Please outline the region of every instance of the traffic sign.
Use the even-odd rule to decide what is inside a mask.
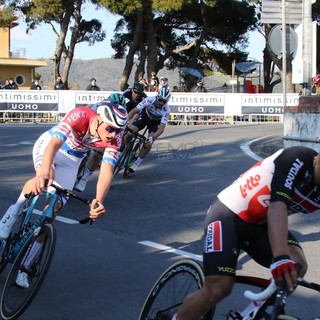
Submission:
[[[282,56],[283,47],[282,46],[282,25],[278,25],[274,27],[273,27],[270,32],[268,38],[268,43],[273,53],[278,56]],[[286,27],[286,49],[289,55],[295,56],[296,50],[297,52],[298,41],[298,37],[296,32],[291,27],[287,26]]]
[[[282,1],[278,0],[262,0],[261,22],[271,24],[282,24]],[[301,24],[303,19],[303,13],[302,4],[303,6],[302,0],[285,0],[285,16],[286,24]]]

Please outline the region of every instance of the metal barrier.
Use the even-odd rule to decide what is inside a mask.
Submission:
[[[249,123],[279,122],[283,122],[283,115],[276,115],[272,116],[268,115],[240,115],[242,116],[230,115],[228,116],[219,114],[213,115],[204,115],[172,114],[168,125],[219,125],[226,124]],[[0,123],[58,123],[62,119],[65,114],[63,113],[39,113],[17,112],[0,112]]]

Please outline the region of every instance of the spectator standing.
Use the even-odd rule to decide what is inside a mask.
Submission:
[[[87,86],[86,90],[89,91],[100,91],[100,87],[98,85],[97,87],[96,80],[95,78],[91,78],[90,83],[91,84]]]
[[[18,88],[17,84],[14,82],[13,78],[9,78],[9,83],[11,87],[11,89],[17,90]]]
[[[207,90],[204,85],[203,79],[198,79],[197,84],[197,85],[192,88],[191,91],[192,92],[207,92]]]
[[[30,88],[30,90],[42,90],[41,86],[39,85],[39,81],[38,80],[34,80],[34,82]]]
[[[152,73],[151,71],[151,80],[149,82],[149,91],[152,92],[158,92],[159,86],[159,79],[156,74],[157,73],[153,71]]]
[[[54,85],[54,90],[65,90],[65,86],[61,78],[61,76],[58,76],[56,80],[55,87]]]
[[[176,86],[173,86],[172,92],[179,92],[178,86],[174,85]]]
[[[9,79],[6,79],[4,84],[1,88],[1,89],[8,90],[12,89],[11,85],[10,84]]]
[[[159,86],[159,90],[164,87],[168,89],[169,89],[168,78],[164,77],[161,77],[160,80]]]
[[[149,86],[147,80],[144,78],[140,78],[139,82],[142,84],[143,84],[144,88],[144,91],[149,91]]]

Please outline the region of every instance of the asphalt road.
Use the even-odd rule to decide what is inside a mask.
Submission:
[[[163,270],[180,256],[162,249],[158,245],[165,245],[200,258],[202,245],[202,225],[206,211],[217,193],[251,165],[260,157],[280,147],[284,127],[280,124],[262,124],[252,125],[184,126],[169,126],[161,138],[156,143],[150,155],[141,165],[136,173],[127,179],[117,176],[106,199],[107,215],[102,219],[94,223],[92,228],[75,222],[86,215],[86,206],[72,199],[60,214],[76,223],[70,224],[59,221],[55,222],[58,235],[58,242],[53,262],[46,279],[35,300],[20,319],[25,320],[76,320],[80,319],[89,320],[137,320],[146,296],[154,282]],[[0,187],[0,208],[3,212],[17,197],[25,180],[33,175],[31,156],[32,145],[38,136],[50,126],[46,125],[12,125],[2,124],[0,128],[0,170],[1,174]],[[301,216],[295,215],[290,221],[305,249],[310,266],[307,279],[319,282],[319,237],[320,215]],[[269,273],[251,261],[243,254],[239,261],[239,271],[256,275]],[[303,300],[306,307],[301,319],[310,319],[313,311],[317,307],[319,312],[319,296],[312,295],[308,301]],[[89,182],[83,195],[88,198],[94,197],[96,172]],[[287,306],[299,315],[301,309],[293,296]],[[304,297],[308,293],[299,291],[294,295]],[[0,278],[0,287],[4,281],[5,273]],[[230,299],[238,300],[234,294]]]

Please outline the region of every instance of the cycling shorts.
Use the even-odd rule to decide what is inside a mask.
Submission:
[[[161,119],[157,120],[151,119],[150,118],[147,114],[146,109],[143,109],[139,114],[138,118],[132,123],[132,127],[133,126],[137,127],[139,131],[146,127],[147,126],[149,134],[151,133],[155,133],[157,131],[161,121]]]
[[[273,257],[269,241],[268,234],[267,223],[257,225],[246,222],[231,212],[225,213],[216,212],[215,215],[215,220],[208,225],[204,239],[204,247],[203,258],[204,272],[206,276],[211,275],[220,275],[235,276],[238,258],[241,250],[243,250],[254,260],[259,264],[268,268],[272,262]],[[292,233],[288,231],[288,244],[297,246],[301,248],[299,243]]]

